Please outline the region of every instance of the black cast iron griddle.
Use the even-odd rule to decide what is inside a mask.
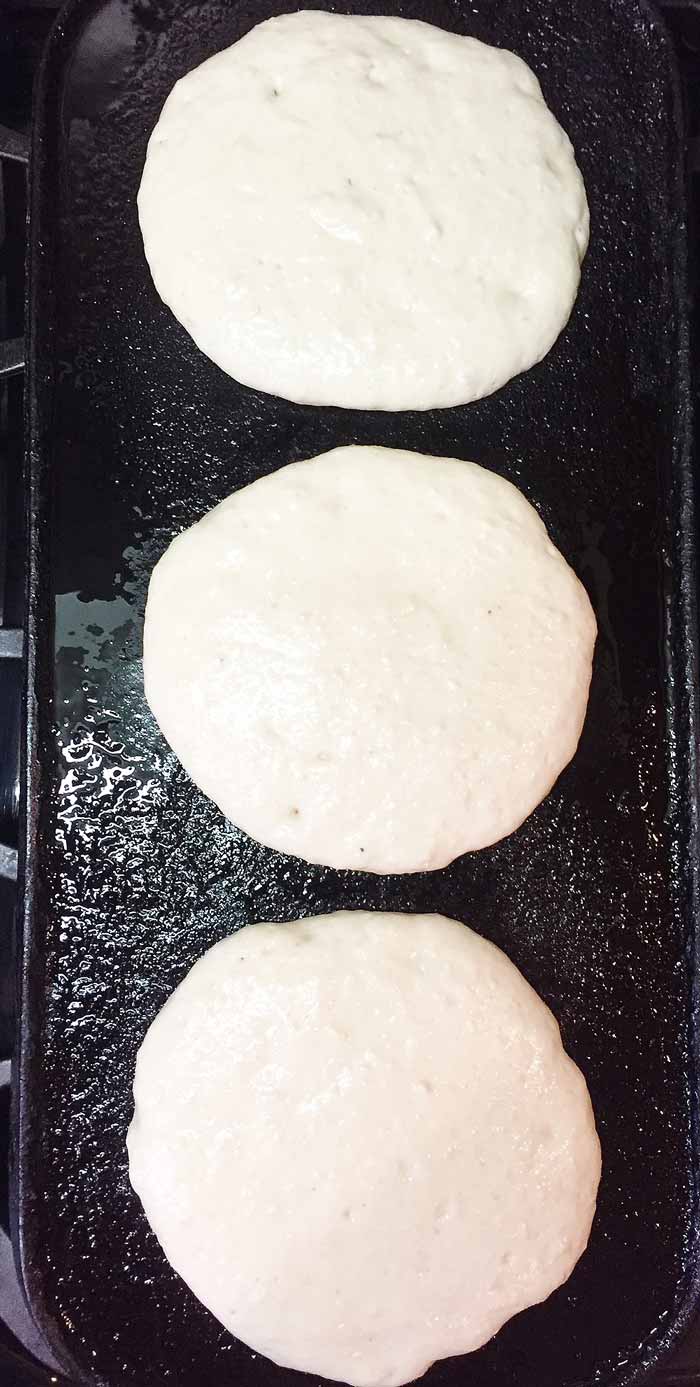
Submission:
[[[602,1140],[604,1173],[591,1245],[568,1284],[543,1305],[516,1318],[483,1351],[433,1368],[429,1387],[554,1387],[631,1381],[659,1358],[688,1320],[698,1296],[696,993],[695,602],[691,514],[682,134],[673,58],[662,25],[643,0],[419,0],[349,4],[349,9],[414,16],[514,49],[535,69],[549,103],[574,141],[590,198],[592,229],[579,300],[568,328],[545,362],[480,404],[438,412],[389,415],[296,406],[237,386],[204,357],[157,299],[142,252],[134,204],[148,136],[174,79],[284,5],[266,0],[72,0],[52,36],[40,81],[33,157],[30,404],[31,574],[25,803],[27,828],[22,965],[21,1074],[18,1092],[16,1234],[29,1305],[76,1378],[113,1384],[258,1387],[292,1378],[229,1337],[169,1269],[129,1187],[124,1145],[134,1056],[147,1027],[170,992],[206,948],[239,925],[349,907],[441,911],[469,922],[506,951],[559,1016],[566,1045],[589,1080]],[[475,459],[513,479],[533,502],[592,595],[600,630],[588,718],[578,755],[549,798],[512,838],[432,875],[381,878],[312,867],[263,848],[229,825],[188,781],[144,705],[140,659],[141,621],[150,569],[172,538],[235,488],[288,462],[349,442],[380,443]]]

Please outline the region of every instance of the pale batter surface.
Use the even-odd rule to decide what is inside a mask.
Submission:
[[[441,867],[462,853],[489,845],[514,830],[546,795],[576,749],[585,713],[596,624],[585,590],[550,540],[535,510],[514,486],[476,464],[372,447],[348,447],[284,468],[234,494],[173,542],[150,578],[144,637],[145,692],[164,734],[191,776],[232,821],[269,846],[321,864],[380,872],[408,872]]]
[[[211,949],[195,966],[154,1021],[139,1051],[134,1088],[135,1112],[128,1139],[131,1181],[169,1261],[199,1298],[235,1336],[282,1365],[364,1387],[389,1387],[415,1379],[436,1359],[477,1349],[511,1316],[542,1299],[567,1278],[587,1244],[600,1173],[600,1151],[585,1079],[563,1050],[556,1019],[504,954],[463,925],[436,915],[418,916],[355,912],[280,925],[252,924]]]
[[[545,105],[537,79],[522,60],[508,52],[412,19],[301,12],[270,19],[181,79],[170,94],[150,141],[138,201],[145,250],[157,291],[205,354],[242,383],[302,402],[388,410],[455,405],[487,394],[546,355],[569,317],[588,239],[588,203],[569,139]]]

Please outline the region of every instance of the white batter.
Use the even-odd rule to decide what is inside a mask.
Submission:
[[[145,694],[166,737],[191,776],[230,819],[267,845],[318,863],[377,872],[407,872],[442,867],[461,853],[489,845],[517,828],[549,790],[576,748],[585,714],[596,625],[585,590],[551,542],[536,512],[514,486],[473,463],[370,447],[348,447],[286,467],[234,494],[173,542],[150,578],[144,637]]]
[[[210,950],[192,969],[151,1026],[139,1052],[134,1088],[135,1114],[128,1138],[131,1181],[169,1261],[196,1294],[234,1335],[280,1364],[363,1387],[390,1387],[421,1375],[435,1359],[477,1349],[511,1316],[542,1299],[567,1278],[587,1244],[600,1174],[600,1152],[586,1083],[563,1049],[556,1020],[504,954],[461,924],[440,917],[356,912],[285,924],[249,926]]]
[[[566,322],[575,299],[588,236],[586,195],[569,140],[545,105],[537,79],[516,55],[414,20],[304,11],[268,20],[180,80],[169,96],[150,141],[138,202],[145,249],[157,291],[204,352],[226,371],[248,385],[306,403],[392,410],[454,405],[481,397],[545,356]]]

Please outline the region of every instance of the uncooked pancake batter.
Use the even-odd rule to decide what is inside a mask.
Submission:
[[[303,11],[270,19],[181,79],[170,94],[150,141],[137,204],[146,254],[158,292],[203,351],[240,382],[298,402],[387,410],[420,409],[460,404],[489,393],[546,355],[570,315],[589,234],[586,194],[569,139],[545,105],[536,75],[514,54],[415,20]]]
[[[162,730],[190,775],[234,823],[273,848],[322,864],[378,872],[409,872],[442,867],[465,851],[483,848],[515,830],[546,794],[576,749],[586,709],[596,625],[586,591],[550,540],[535,510],[512,484],[473,463],[370,447],[349,447],[285,467],[232,495],[173,542],[151,575],[144,634],[144,690]]]
[[[135,1114],[128,1138],[131,1180],[168,1259],[194,1292],[232,1333],[279,1364],[363,1387],[392,1387],[421,1375],[434,1360],[478,1348],[511,1316],[542,1299],[567,1278],[588,1241],[600,1171],[600,1152],[585,1080],[563,1049],[555,1018],[503,953],[462,925],[438,916],[385,915],[356,912],[285,924],[248,926],[210,950],[195,966],[158,1015],[139,1050],[134,1088]]]

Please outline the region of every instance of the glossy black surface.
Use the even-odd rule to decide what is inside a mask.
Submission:
[[[574,143],[590,194],[592,235],[578,303],[564,336],[543,364],[479,405],[428,414],[382,415],[300,407],[238,387],[202,356],[155,296],[143,258],[134,202],[148,135],[173,80],[282,5],[170,0],[73,0],[52,40],[40,90],[34,154],[30,407],[32,491],[27,831],[17,1231],[31,1306],[77,1375],[142,1386],[280,1382],[281,1372],[229,1338],[168,1269],[128,1184],[124,1147],[134,1055],[149,1022],[196,957],[238,924],[351,906],[439,910],[468,921],[503,947],[556,1011],[567,1045],[589,1079],[603,1144],[604,1176],[591,1246],[566,1288],[512,1323],[479,1354],[435,1367],[429,1382],[477,1387],[554,1387],[631,1378],[675,1336],[696,1298],[695,805],[695,656],[680,128],[673,59],[661,26],[641,0],[472,0],[390,7],[513,48],[531,64]],[[430,876],[378,878],[314,868],[264,849],[225,823],[181,772],[143,703],[140,659],[141,620],[149,571],[172,537],[235,487],[286,462],[340,443],[368,441],[474,458],[520,484],[589,588],[601,626],[590,705],[579,753],[547,801],[511,839]],[[346,8],[385,13],[385,3]]]

